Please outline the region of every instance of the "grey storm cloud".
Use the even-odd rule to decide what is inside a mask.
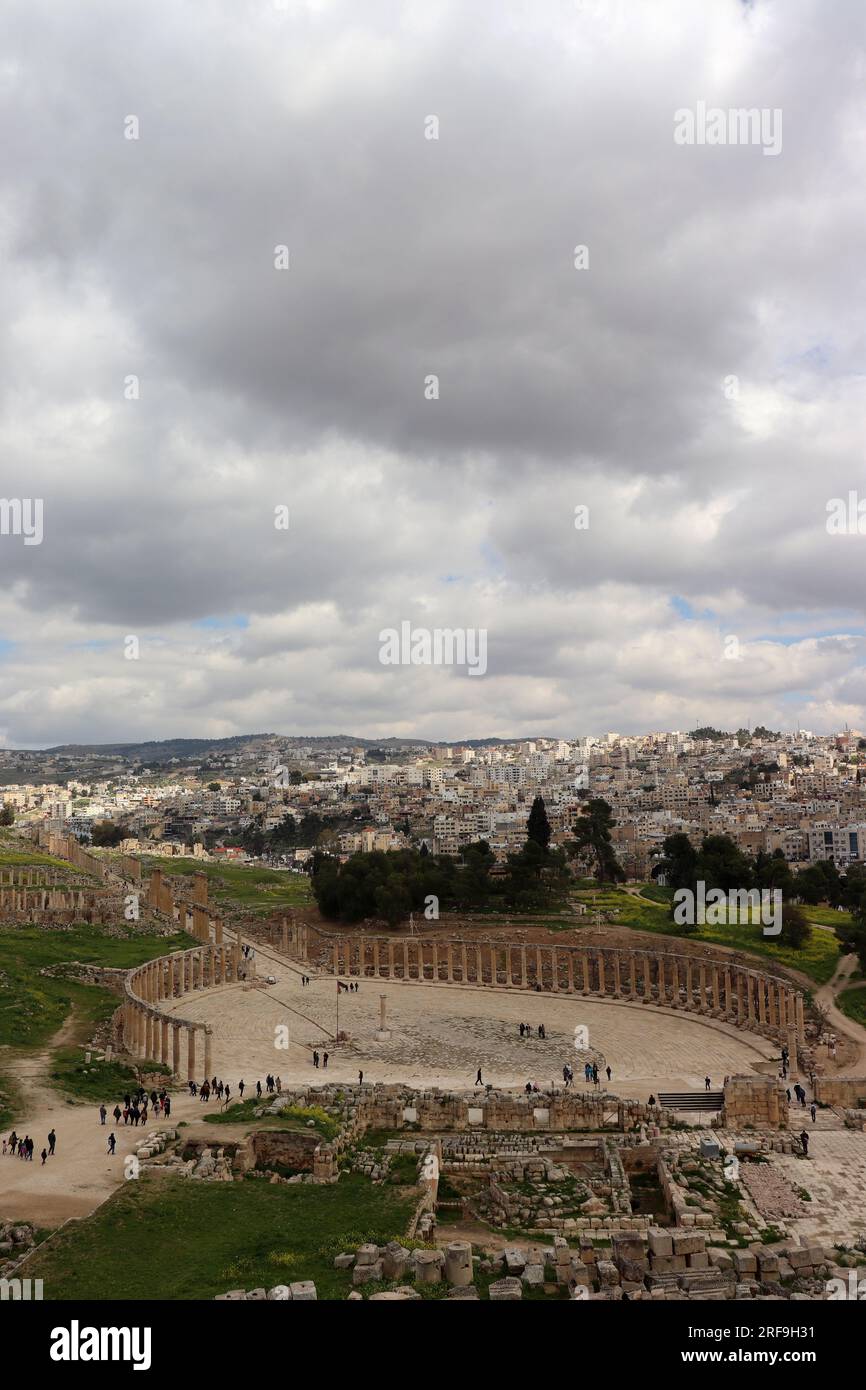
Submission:
[[[727,724],[757,708],[765,723],[862,721],[863,537],[827,535],[826,500],[863,486],[862,255],[865,14],[856,0],[818,1],[498,4],[240,0],[174,0],[120,9],[104,0],[79,8],[10,0],[2,23],[0,180],[0,425],[4,495],[44,498],[45,538],[37,548],[0,536],[0,734],[8,743],[275,729],[457,735],[679,726],[699,707]],[[489,631],[489,675],[473,682],[447,671],[388,670],[378,663],[378,632],[405,620]],[[700,102],[781,110],[783,148],[677,146],[673,112]],[[723,638],[733,631],[744,643],[743,663],[719,667]],[[142,661],[123,661],[122,637],[141,634]],[[575,530],[575,505],[589,506],[590,528]],[[290,508],[289,531],[274,528],[276,507]],[[589,268],[575,269],[576,246],[588,247]],[[289,247],[289,270],[274,268],[280,245]],[[424,398],[428,376],[438,377],[439,399]]]

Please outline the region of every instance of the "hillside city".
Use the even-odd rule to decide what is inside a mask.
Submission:
[[[866,858],[866,739],[852,729],[833,735],[758,729],[729,733],[707,728],[694,731],[438,744],[344,739],[288,739],[273,735],[235,739],[173,754],[171,744],[116,750],[85,748],[0,753],[0,789],[6,819],[71,834],[85,844],[119,846],[124,852],[263,862],[271,867],[304,870],[316,848],[345,860],[352,854],[422,847],[434,855],[458,855],[463,847],[484,839],[498,862],[523,847],[529,808],[537,795],[544,796],[553,848],[568,842],[579,807],[591,798],[603,798],[613,810],[612,843],[628,879],[647,879],[661,858],[664,838],[681,831],[696,845],[705,835],[724,834],[749,856],[781,854],[793,867],[830,859],[840,868]]]

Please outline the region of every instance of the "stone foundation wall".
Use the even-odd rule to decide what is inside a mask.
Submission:
[[[727,1079],[724,1086],[724,1102],[720,1118],[723,1127],[737,1129],[747,1125],[777,1129],[787,1126],[789,1109],[785,1086],[775,1078],[762,1076],[736,1076]]]
[[[815,1080],[814,1095],[817,1102],[826,1105],[836,1105],[857,1109],[866,1107],[866,1077],[837,1077],[817,1076]]]

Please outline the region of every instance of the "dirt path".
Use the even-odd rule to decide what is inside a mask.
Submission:
[[[841,1075],[862,1075],[866,1066],[866,1028],[846,1016],[835,1004],[836,996],[849,986],[851,975],[858,969],[859,961],[854,953],[841,957],[831,980],[817,990],[814,997],[817,1003],[826,1009],[828,1023],[837,1033],[850,1039],[857,1050],[856,1056],[832,1074]]]
[[[113,1192],[123,1177],[123,1159],[152,1127],[115,1126],[110,1113],[104,1128],[100,1123],[98,1103],[71,1101],[47,1084],[53,1050],[76,1042],[77,1022],[71,1014],[43,1051],[6,1055],[4,1065],[20,1093],[19,1119],[13,1127],[19,1138],[30,1134],[36,1145],[32,1162],[0,1154],[0,1219],[30,1221],[42,1227],[56,1227],[68,1218],[86,1216]],[[195,1101],[181,1095],[172,1098],[172,1119],[193,1118]],[[56,1153],[42,1165],[40,1153],[52,1128],[57,1136]],[[113,1129],[117,1139],[117,1152],[110,1158],[107,1152],[107,1136]],[[118,1097],[104,1097],[110,1112]]]

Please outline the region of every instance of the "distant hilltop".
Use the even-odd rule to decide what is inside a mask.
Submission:
[[[59,758],[72,758],[85,756],[118,757],[131,761],[160,762],[176,759],[185,760],[210,754],[236,752],[272,744],[284,747],[309,747],[323,749],[345,747],[400,749],[431,748],[446,746],[483,747],[506,743],[520,743],[537,736],[528,735],[524,738],[496,738],[434,741],[430,739],[390,737],[374,739],[351,735],[287,735],[275,733],[260,733],[213,739],[180,738],[135,742],[124,742],[99,744],[71,743],[52,746],[41,750],[19,750]]]

